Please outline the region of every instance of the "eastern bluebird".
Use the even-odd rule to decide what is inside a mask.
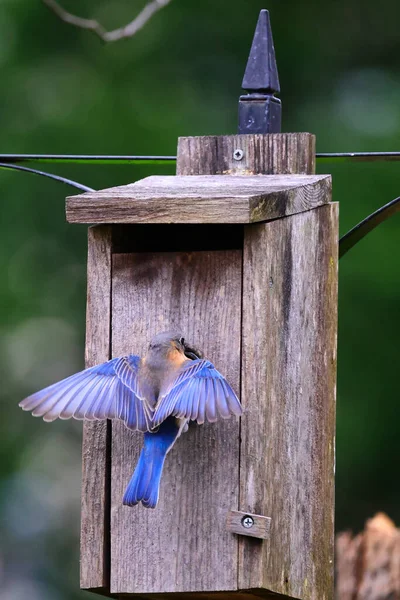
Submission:
[[[182,432],[187,430],[189,420],[202,424],[206,421],[215,422],[218,417],[228,418],[232,415],[240,416],[242,412],[241,404],[231,387],[210,361],[202,358],[200,353],[188,345],[179,332],[165,332],[154,336],[143,359],[133,355],[116,358],[73,375],[26,398],[19,405],[26,411],[32,411],[33,416],[41,416],[46,421],[71,418],[92,420],[119,419],[130,429],[144,432],[144,444],[135,470],[123,497],[123,504],[133,506],[141,501],[145,507],[154,508],[158,501],[160,480],[166,455]]]

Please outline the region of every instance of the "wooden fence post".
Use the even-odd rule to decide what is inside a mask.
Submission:
[[[241,426],[240,481],[240,510],[272,517],[269,543],[260,544],[257,540],[241,538],[239,553],[239,589],[269,589],[286,597],[321,600],[333,598],[335,396],[336,384],[337,282],[338,204],[331,203],[299,214],[257,225],[246,225],[244,231],[242,340],[242,400],[246,411]],[[315,168],[315,136],[305,133],[187,138],[179,140],[177,173],[183,175],[221,173],[250,174],[313,173]],[[244,157],[238,162],[233,155],[239,148]]]

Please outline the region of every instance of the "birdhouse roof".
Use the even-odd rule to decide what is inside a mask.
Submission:
[[[66,201],[66,213],[68,222],[93,224],[104,223],[205,223],[240,223],[245,224],[265,221],[305,211],[328,202],[330,195],[331,179],[329,175],[195,175],[191,176],[151,176],[130,184],[68,197]]]

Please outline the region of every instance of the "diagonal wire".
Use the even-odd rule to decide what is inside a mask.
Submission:
[[[86,186],[75,181],[56,175],[34,169],[13,164],[8,164],[0,162],[0,169],[11,169],[25,172],[49,178],[73,187],[85,192],[94,191],[94,189]]]
[[[341,258],[356,244],[364,237],[381,223],[400,211],[400,196],[380,208],[359,223],[343,236],[339,241],[339,258]]]

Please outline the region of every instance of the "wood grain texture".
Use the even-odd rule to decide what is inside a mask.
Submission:
[[[127,431],[122,424],[113,423],[112,457],[111,563],[111,591],[117,594],[130,593],[145,594],[175,592],[237,590],[238,539],[226,530],[226,513],[238,504],[239,422],[233,418],[212,424],[191,427],[179,440],[167,457],[161,485],[159,504],[155,510],[123,506],[121,500],[137,460],[142,441],[141,433]],[[144,353],[151,337],[157,332],[180,326],[185,338],[203,350],[205,354],[227,378],[235,390],[239,390],[240,366],[241,276],[242,250],[223,251],[119,254],[113,256],[112,337],[112,350],[114,357],[129,352]]]
[[[284,600],[285,597],[279,594],[275,594],[264,590],[253,589],[255,590],[238,591],[226,592],[227,591],[215,592],[186,592],[155,594],[144,594],[136,595],[135,597],[141,600],[255,600],[258,598],[262,598],[266,600]],[[116,597],[119,598],[124,599],[133,596],[128,594],[121,594]]]
[[[67,221],[75,223],[246,223],[259,222],[305,211],[325,203],[331,188],[331,177],[326,175],[195,175],[191,176],[151,176],[131,184],[88,193],[67,198]]]
[[[179,137],[178,146],[177,175],[243,175],[266,174],[315,174],[315,136],[309,133],[283,133],[279,134],[255,134],[219,136]],[[234,160],[234,151],[240,148],[243,152],[243,160]]]
[[[270,539],[264,542],[241,537],[239,548],[239,589],[262,588],[290,597],[305,600],[331,600],[333,593],[333,551],[335,410],[336,369],[338,205],[330,204],[311,211],[268,223],[245,227],[243,271],[242,394],[245,413],[241,427],[240,494],[240,510],[271,516]]]
[[[109,508],[108,504],[109,490],[109,450],[110,438],[109,425],[104,422],[85,422],[83,426],[83,438],[82,457],[83,463],[82,484],[80,586],[84,589],[95,589],[99,592],[109,589]],[[87,368],[110,359],[111,279],[111,227],[91,227],[88,232],[87,296],[86,341],[85,363]]]
[[[239,535],[243,535],[263,539],[267,539],[269,536],[271,518],[264,516],[252,514],[241,511],[230,511],[227,516],[227,526],[228,530]],[[253,523],[251,527],[246,527],[243,523],[243,519],[250,517],[252,519]]]

